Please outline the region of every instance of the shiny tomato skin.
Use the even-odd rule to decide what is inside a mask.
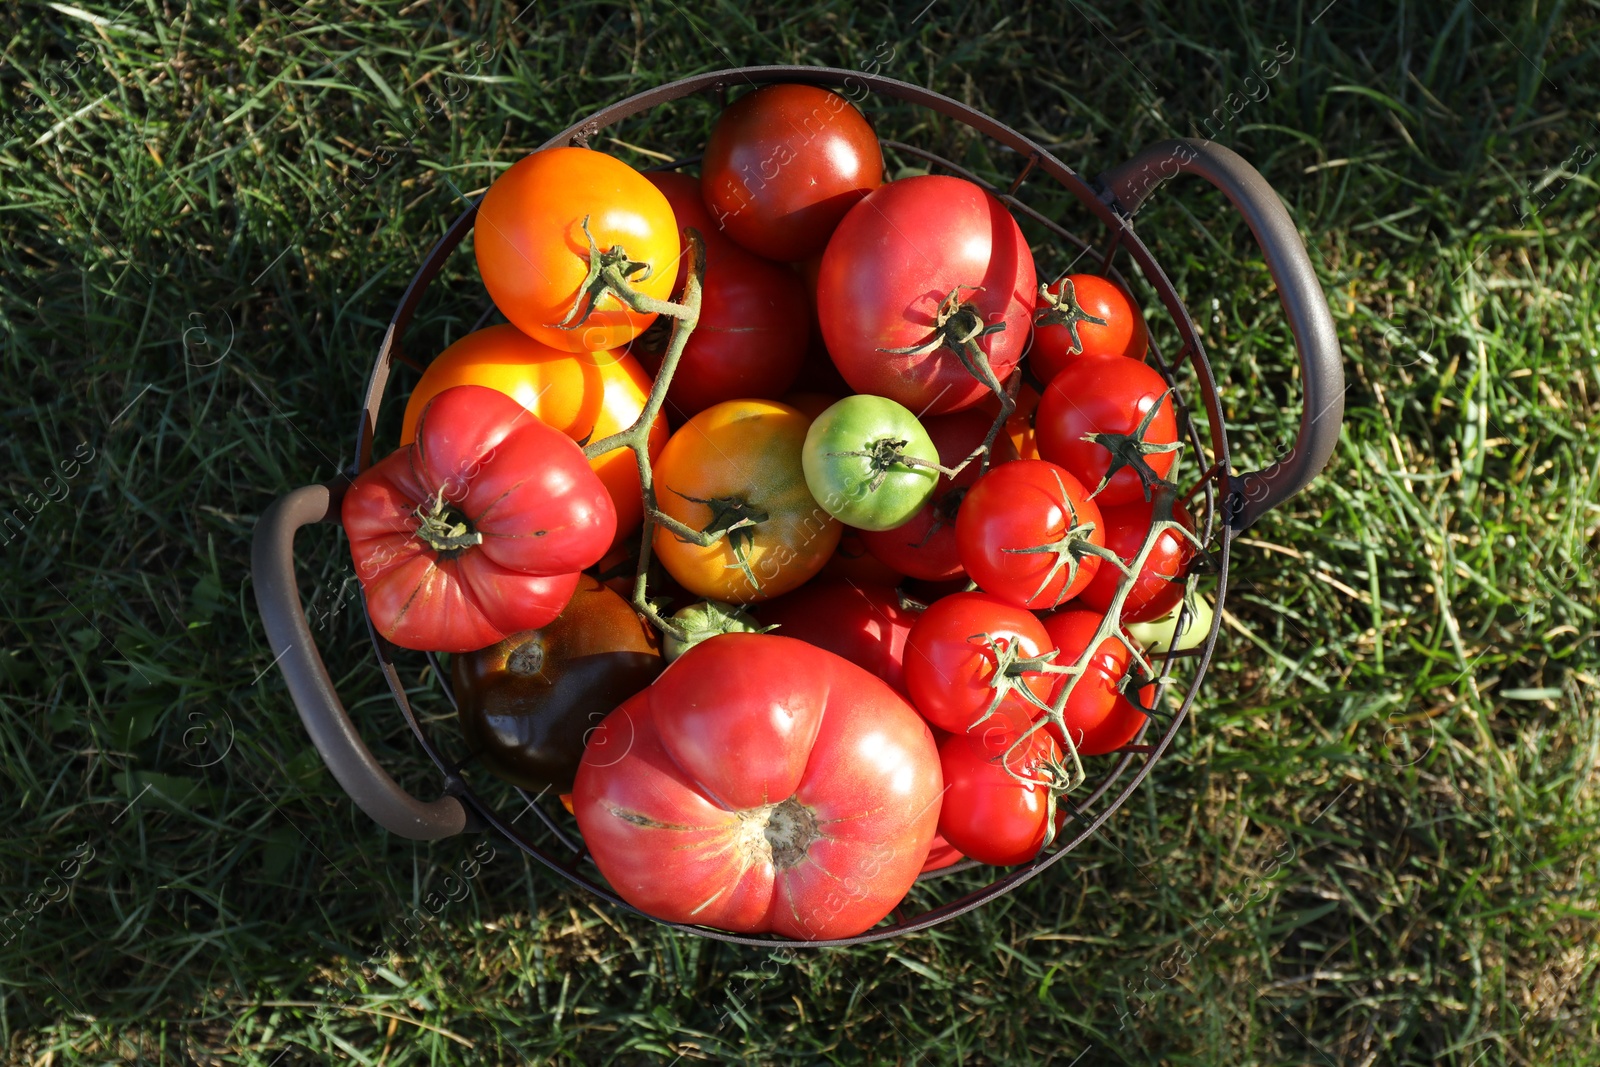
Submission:
[[[1060,542],[1074,527],[1086,530],[1089,543],[1103,544],[1103,525],[1099,509],[1079,481],[1064,469],[1042,460],[1022,460],[992,469],[969,490],[956,519],[956,540],[964,570],[984,591],[1035,611],[1055,608],[1077,596],[1101,568],[1102,559],[1092,554],[1079,558],[1075,575],[1066,564],[1050,574],[1058,559],[1054,552],[1029,552],[1023,550]]]
[[[1125,696],[1120,694],[1111,712],[1095,729],[1088,732],[1078,747],[1080,756],[1094,756],[1108,754],[1133,741],[1148,720],[1148,716]],[[1138,698],[1148,706],[1156,699],[1156,686],[1152,683],[1142,687]]]
[[[647,263],[650,272],[633,275],[636,289],[657,299],[668,299],[675,276],[673,266],[678,255],[678,228],[666,198],[638,172],[619,160],[585,147],[546,148],[523,158],[497,178],[481,200],[474,226],[474,250],[485,285],[499,310],[524,333],[554,348],[572,352],[625,349],[656,317],[632,311],[613,296],[605,296],[583,327],[560,329],[588,272],[588,240],[581,229],[585,216],[598,249],[621,246],[633,261]]]
[[[656,633],[623,598],[585,574],[571,600],[558,618],[541,629],[517,633],[489,648],[451,657],[452,687],[464,741],[483,766],[498,777],[526,789],[570,792],[588,731],[599,724],[606,713],[651,683],[664,666]]]
[[[807,488],[800,454],[811,420],[795,409],[770,400],[738,400],[721,403],[697,414],[672,436],[653,468],[658,505],[667,514],[699,531],[713,523],[713,507],[695,501],[735,501],[768,516],[753,526],[734,531],[735,544],[726,535],[707,548],[682,540],[662,525],[655,530],[653,549],[670,575],[696,596],[731,603],[751,603],[787,593],[815,575],[834,553],[842,526],[814,500]]]
[[[935,727],[953,733],[964,733],[982,717],[993,699],[997,649],[1002,644],[1018,648],[1022,657],[1039,656],[1052,650],[1049,636],[1040,621],[1025,609],[982,592],[962,592],[937,600],[918,616],[908,637],[904,661],[906,685],[914,707]],[[1040,709],[1015,690],[1007,693],[988,722],[1003,721],[1020,728],[1041,714]],[[1045,700],[1053,684],[1049,674],[1026,672],[1020,680],[1038,700]]]
[[[854,204],[882,183],[882,154],[875,134],[860,112],[843,96],[814,86],[782,84],[763,87],[737,99],[720,114],[707,143],[702,163],[703,193],[707,209],[725,233],[748,250],[771,260],[798,261],[821,252],[839,221]]]
[[[756,613],[760,623],[779,626],[775,633],[800,640],[845,658],[876,676],[904,695],[906,689],[903,664],[906,641],[918,613],[901,606],[899,595],[892,586],[858,584],[845,581],[827,581],[815,580],[786,595],[760,605]]]
[[[844,397],[811,421],[803,451],[803,463],[809,489],[821,505],[843,523],[864,531],[893,529],[911,519],[931,496],[940,476],[933,465],[938,463],[938,450],[920,422],[910,410],[884,397],[860,394]],[[905,461],[896,459],[884,466],[866,454],[896,442]]]
[[[1128,466],[1116,472],[1102,491],[1095,492],[1111,466],[1111,453],[1102,443],[1083,439],[1091,433],[1132,434],[1146,414],[1161,404],[1142,438],[1148,444],[1170,444],[1179,440],[1172,396],[1163,397],[1168,387],[1158,372],[1142,362],[1118,356],[1078,359],[1056,376],[1045,389],[1034,420],[1040,456],[1071,471],[1089,489],[1100,506],[1113,506],[1146,499],[1145,486],[1138,473]],[[1176,451],[1148,454],[1147,462],[1156,475],[1165,479],[1175,465]]]
[[[1162,533],[1123,604],[1120,618],[1123,623],[1138,623],[1160,618],[1176,607],[1183,597],[1185,577],[1195,553],[1194,544],[1175,531],[1169,530]],[[1141,550],[1152,525],[1153,503],[1140,500],[1128,504],[1101,508],[1107,546],[1130,566]],[[1104,613],[1109,607],[1124,576],[1115,568],[1105,565],[1078,597],[1081,604]],[[1188,529],[1193,531],[1193,520],[1182,505],[1174,505],[1173,517]]]
[[[999,866],[1013,866],[1033,860],[1043,844],[1050,809],[1048,786],[1015,780],[1007,769],[1037,781],[1047,780],[1046,763],[1061,760],[1061,751],[1047,728],[1035,731],[1008,761],[1003,756],[1022,737],[1020,730],[998,718],[965,734],[952,734],[940,741],[939,752],[945,791],[938,828],[948,844],[978,862]]]
[[[1095,736],[1111,714],[1116,703],[1122,697],[1118,687],[1129,665],[1130,657],[1127,647],[1114,636],[1102,641],[1086,672],[1080,677],[1063,709],[1063,718],[1068,736],[1074,744],[1081,745],[1086,737]],[[1063,667],[1075,665],[1096,633],[1104,617],[1101,612],[1069,607],[1046,616],[1042,623],[1058,653],[1054,663]],[[1056,676],[1050,699],[1052,706],[1067,682],[1065,676]]]
[[[908,576],[927,581],[944,581],[964,575],[956,545],[955,520],[965,495],[979,476],[979,462],[968,463],[954,479],[941,475],[930,499],[907,523],[885,531],[862,531],[860,538],[870,552],[893,569]],[[940,465],[954,469],[980,446],[992,424],[992,417],[976,409],[927,418],[922,424],[936,448]],[[995,440],[990,463],[997,465],[1017,459],[1009,438],[1003,434]]]
[[[584,840],[601,872],[624,899],[657,918],[747,933],[769,932],[805,940],[851,936],[871,927],[899,903],[923,865],[936,830],[942,785],[936,745],[924,721],[889,686],[855,665],[814,646],[776,635],[731,633],[710,638],[685,652],[652,685],[606,717],[591,738],[578,772],[572,803]]]
[[[1088,315],[1105,320],[1104,325],[1082,320],[1076,323],[1079,345],[1075,346],[1069,326],[1061,324],[1036,326],[1027,362],[1037,379],[1046,384],[1070,363],[1085,356],[1105,356],[1118,355],[1142,361],[1148,351],[1148,329],[1141,312],[1123,287],[1110,279],[1091,274],[1073,274],[1049,284],[1048,291],[1059,297],[1066,282],[1070,282],[1073,294],[1081,310]],[[1037,310],[1044,311],[1049,305],[1040,298]]]
[[[341,517],[372,625],[399,647],[456,653],[478,650],[521,630],[536,629],[553,621],[566,606],[578,584],[580,570],[599,561],[615,537],[615,507],[576,443],[530,414],[515,399],[487,387],[463,384],[437,394],[422,411],[414,444],[400,448],[357,476],[341,501]],[[423,514],[437,510],[447,531],[459,524],[461,540],[441,545],[424,525]]]
[[[486,386],[511,396],[536,416],[575,441],[598,440],[628,428],[640,418],[652,380],[629,354],[618,352],[566,352],[535,341],[507,323],[476,330],[455,342],[429,364],[408,400],[403,419],[400,444],[413,442],[417,420],[428,402],[445,389],[466,384]],[[636,460],[629,449],[620,447],[590,461],[590,465],[609,491],[617,512],[617,537],[623,538],[641,526],[643,507]],[[658,415],[649,437],[648,450],[653,459],[665,445],[669,435],[666,417]]]
[[[998,381],[1004,382],[1027,349],[1035,296],[1035,271],[1031,253],[1016,221],[996,198],[971,182],[948,176],[909,177],[886,184],[868,196],[843,219],[823,255],[817,286],[818,312],[826,347],[840,372],[854,390],[893,398],[923,418],[971,407],[992,392],[966,369],[957,354],[944,347],[922,354],[892,354],[886,350],[919,347],[931,339],[941,303],[954,290],[975,306],[986,325],[1004,324],[1005,328],[978,340]]]
[[[675,298],[681,296],[689,269],[688,244],[685,231],[692,228],[699,233],[706,250],[707,271],[729,251],[741,251],[738,246],[723,234],[704,206],[699,178],[676,171],[645,171],[642,176],[663,194],[672,209],[679,233],[679,254],[672,292]]]
[[[922,869],[923,873],[945,869],[967,858],[944,838],[942,834],[936,834],[930,846],[928,855]]]

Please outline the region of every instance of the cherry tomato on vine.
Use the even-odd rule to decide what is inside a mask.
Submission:
[[[1131,702],[1126,695],[1119,694],[1111,712],[1098,726],[1088,732],[1078,747],[1080,756],[1093,756],[1111,753],[1133,740],[1146,723],[1148,716]],[[1138,695],[1145,706],[1153,706],[1157,689],[1153,682],[1141,688]]]
[[[1185,577],[1195,553],[1195,545],[1180,533],[1169,529],[1161,533],[1122,606],[1120,617],[1123,623],[1138,623],[1160,618],[1174,608],[1183,598]],[[1141,551],[1152,526],[1154,503],[1137,500],[1125,505],[1101,507],[1101,513],[1105,526],[1105,545],[1130,566]],[[1101,612],[1108,610],[1124,576],[1114,567],[1104,566],[1079,596],[1081,604]],[[1172,516],[1188,530],[1193,531],[1193,520],[1182,506],[1175,503]]]
[[[573,353],[554,349],[528,337],[510,324],[500,324],[475,331],[456,341],[428,365],[405,406],[400,444],[411,444],[420,415],[432,398],[450,387],[469,384],[490,387],[513,398],[541,420],[576,441],[598,440],[629,428],[641,415],[652,382],[632,356],[619,352]],[[617,513],[617,538],[623,538],[640,527],[643,511],[637,464],[632,452],[624,446],[589,461],[610,494]],[[666,417],[658,415],[650,433],[648,451],[654,459],[669,439]]]
[[[802,454],[807,484],[814,498],[833,516],[848,525],[864,531],[894,529],[911,519],[931,496],[940,476],[934,467],[940,456],[928,433],[910,410],[884,397],[860,394],[837,401],[810,424]]]
[[[1040,460],[1022,460],[990,469],[968,492],[956,520],[956,543],[964,570],[984,591],[1018,605],[1040,611],[1056,607],[1078,595],[1094,578],[1104,561],[1085,546],[1103,547],[1104,535],[1100,510],[1076,477],[1058,465]]]
[[[945,791],[938,830],[949,844],[971,858],[1000,867],[1025,863],[1036,857],[1043,843],[1050,812],[1048,783],[1054,779],[1048,765],[1061,761],[1061,751],[1047,728],[1040,728],[1024,741],[1020,729],[998,717],[966,734],[950,734],[938,744]],[[1007,759],[1005,754],[1021,740],[1021,746]],[[1031,781],[1019,781],[1012,773]]]
[[[969,337],[1000,383],[1008,377],[1027,348],[1036,293],[1033,257],[1018,225],[998,199],[973,183],[957,178],[931,175],[906,178],[885,184],[857,205],[843,218],[824,252],[817,284],[818,313],[827,349],[845,380],[858,392],[890,397],[925,418],[972,406],[993,392],[964,365],[953,338]]]
[[[1023,695],[1023,687],[1039,701],[1043,701],[1053,685],[1053,677],[1020,663],[1048,653],[1053,647],[1041,622],[1025,609],[983,592],[962,592],[937,600],[918,616],[908,637],[904,662],[907,689],[917,710],[934,726],[952,733],[966,733],[993,705],[996,711],[986,722],[1005,722],[1021,728],[1042,712],[1038,705]]]
[[[906,523],[886,531],[863,531],[861,539],[871,553],[895,570],[910,577],[932,581],[948,580],[963,574],[956,543],[955,522],[962,501],[979,476],[980,464],[973,460],[953,479],[941,475],[930,499]],[[936,448],[941,465],[951,469],[964,461],[982,444],[992,424],[992,417],[976,409],[925,419],[923,425]],[[995,440],[990,459],[995,466],[1017,458],[1008,437],[1003,434]]]
[[[815,86],[781,84],[760,88],[734,101],[720,115],[705,148],[702,166],[704,203],[723,231],[748,250],[772,260],[796,261],[820,252],[841,218],[858,200],[882,183],[882,154],[875,134],[860,112],[843,96]]]
[[[696,596],[731,603],[751,603],[783,594],[814,576],[832,555],[842,526],[818,504],[807,489],[800,453],[811,421],[796,409],[769,400],[738,400],[721,403],[697,414],[672,436],[652,470],[660,510],[696,530],[725,531],[709,548],[681,539],[664,525],[655,528],[653,549],[671,576]]]
[[[582,229],[585,217],[598,250],[622,248],[630,259],[649,268],[631,277],[637,292],[663,300],[671,293],[678,253],[678,228],[666,198],[636,170],[619,160],[588,148],[559,147],[540,150],[520,160],[496,179],[482,198],[474,226],[474,248],[482,279],[496,305],[511,323],[533,338],[565,352],[623,349],[650,325],[656,316],[634,312],[612,295],[603,297],[582,327],[562,328],[589,270],[589,242]]]
[[[901,606],[899,595],[892,586],[815,580],[784,596],[758,606],[759,622],[778,625],[777,633],[831,651],[879,677],[900,692],[905,693],[903,661],[907,637],[918,613]]]
[[[1178,432],[1173,402],[1161,374],[1142,362],[1118,356],[1079,359],[1054,377],[1044,391],[1034,420],[1040,456],[1071,471],[1089,489],[1099,505],[1112,506],[1148,499],[1150,475],[1165,479],[1176,461]],[[1149,467],[1142,478],[1140,465]]]
[[[1033,345],[1028,355],[1028,364],[1040,382],[1047,384],[1070,363],[1085,356],[1119,355],[1142,361],[1148,349],[1148,330],[1142,315],[1124,288],[1115,282],[1097,275],[1073,274],[1048,285],[1049,298],[1041,297],[1037,302]]]
[[[1083,755],[1084,739],[1097,736],[1122,695],[1118,687],[1131,661],[1128,649],[1116,636],[1102,640],[1083,675],[1079,676],[1061,713],[1069,737]],[[1070,607],[1048,615],[1043,620],[1044,628],[1058,651],[1055,662],[1058,667],[1074,666],[1088,647],[1104,619],[1104,613]],[[1068,676],[1058,674],[1049,701],[1052,705],[1068,683]]]

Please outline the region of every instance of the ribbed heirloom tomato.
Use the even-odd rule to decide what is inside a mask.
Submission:
[[[578,772],[572,803],[585,842],[601,872],[623,898],[657,918],[747,933],[770,932],[801,939],[848,937],[870,928],[899,903],[923,865],[939,819],[941,785],[937,748],[926,724],[889,686],[853,664],[809,644],[778,636],[734,633],[713,637],[689,649],[650,686],[609,715],[592,736]]]
[[[400,444],[412,442],[420,415],[432,398],[446,389],[467,384],[490,387],[512,397],[547,424],[575,441],[599,440],[628,428],[639,418],[652,383],[633,357],[621,352],[569,353],[535,341],[507,323],[475,331],[455,342],[429,364],[405,408]],[[617,535],[620,539],[639,528],[643,513],[637,463],[629,448],[618,448],[589,461],[610,494],[617,513]],[[650,457],[658,455],[669,437],[666,417],[658,415],[649,437]]]
[[[560,147],[541,150],[522,159],[495,180],[481,200],[473,231],[475,253],[483,280],[497,308],[524,333],[552,347],[572,352],[623,349],[650,325],[655,316],[633,312],[612,295],[604,296],[582,327],[561,329],[578,297],[589,268],[589,243],[582,228],[585,217],[597,248],[603,252],[620,246],[630,259],[649,267],[629,279],[641,294],[666,300],[674,285],[679,233],[667,199],[637,171],[613,157],[583,147]]]

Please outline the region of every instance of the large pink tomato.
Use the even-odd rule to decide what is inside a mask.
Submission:
[[[764,634],[729,633],[706,640],[683,654],[654,683],[610,714],[591,736],[577,775],[572,806],[590,853],[610,884],[628,902],[657,918],[744,933],[770,932],[805,940],[847,937],[871,928],[899,903],[923,866],[937,827],[943,786],[936,744],[924,721],[888,685],[838,656],[794,639]]]
[[[998,381],[1004,381],[1027,349],[1036,294],[1035,269],[1031,253],[1015,220],[996,198],[971,182],[949,176],[917,176],[891,182],[870,193],[843,218],[824,252],[817,284],[818,314],[826,346],[844,379],[857,391],[892,398],[921,416],[942,414],[977,404],[991,391],[967,369],[957,351],[939,342],[942,335],[972,335],[998,325],[1005,328],[975,338]]]

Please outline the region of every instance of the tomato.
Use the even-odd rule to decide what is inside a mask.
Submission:
[[[1179,631],[1179,622],[1183,607],[1182,601],[1159,619],[1128,624],[1125,629],[1147,653],[1165,653],[1170,646],[1182,651],[1197,648],[1207,638],[1214,616],[1214,610],[1205,596],[1196,595],[1184,620],[1185,626]]]
[[[1119,686],[1130,662],[1130,654],[1126,646],[1115,636],[1101,642],[1085,673],[1080,676],[1063,708],[1062,717],[1069,737],[1074,744],[1081,745],[1086,736],[1093,736],[1111,714],[1116,703],[1121,697]],[[1103,613],[1075,608],[1056,612],[1044,618],[1043,625],[1058,653],[1054,661],[1057,666],[1068,667],[1075,665],[1095,635],[1104,617]],[[1053,704],[1067,683],[1067,675],[1056,675],[1049,702]]]
[[[1122,623],[1137,623],[1159,618],[1174,608],[1183,598],[1185,577],[1195,552],[1194,544],[1177,531],[1167,530],[1160,535],[1123,604],[1120,616]],[[1101,507],[1106,546],[1130,566],[1141,550],[1152,525],[1153,502],[1135,501],[1124,505]],[[1124,575],[1114,567],[1104,566],[1083,590],[1079,599],[1085,605],[1103,613],[1108,610]],[[1193,521],[1183,506],[1174,504],[1173,517],[1187,529],[1193,531]]]
[[[1178,430],[1172,399],[1160,374],[1145,363],[1119,356],[1086,358],[1075,362],[1054,377],[1044,391],[1034,420],[1040,456],[1069,470],[1092,491],[1100,506],[1113,506],[1149,498],[1147,479],[1142,477],[1137,465],[1146,464],[1151,475],[1165,479],[1176,461]],[[1084,440],[1091,434],[1109,435],[1101,440]],[[1148,417],[1150,421],[1140,433],[1140,424]],[[1113,446],[1123,453],[1114,458]]]
[[[880,561],[867,549],[862,537],[862,532],[845,526],[835,551],[819,574],[820,578],[849,580],[861,584],[898,585],[905,577],[902,573]]]
[[[664,665],[656,634],[624,599],[585,574],[567,607],[557,619],[541,629],[521,632],[485,649],[452,657],[453,690],[464,741],[486,768],[499,777],[525,789],[569,792],[584,749],[585,735],[611,710],[652,682]]]
[[[672,613],[671,620],[684,634],[681,639],[668,632],[663,639],[663,654],[668,662],[674,661],[690,648],[703,641],[723,633],[736,632],[750,633],[763,632],[763,628],[744,608],[715,601],[698,601]]]
[[[1041,622],[1025,609],[985,593],[962,592],[934,601],[916,620],[908,637],[904,665],[907,690],[915,707],[932,725],[952,733],[963,733],[980,720],[993,704],[996,712],[987,722],[1006,721],[1019,728],[1038,716],[1054,681],[1049,674],[1020,668],[1013,660],[1035,658],[1052,650],[1050,639]],[[997,682],[997,668],[1007,671]],[[996,690],[1004,691],[996,704]],[[1024,688],[1034,699],[1023,696]]]
[[[1080,756],[1093,756],[1111,753],[1135,739],[1149,717],[1124,695],[1119,695],[1111,713],[1095,728],[1087,733],[1084,739],[1078,746]],[[1139,698],[1148,707],[1156,698],[1156,686],[1152,682],[1140,689]]]
[[[511,396],[541,420],[576,441],[598,440],[631,427],[641,415],[652,383],[634,358],[622,352],[571,353],[554,349],[526,336],[514,326],[502,324],[475,331],[456,341],[430,363],[408,400],[403,419],[400,444],[414,441],[417,421],[428,402],[445,389],[464,384],[486,386]],[[618,448],[589,461],[610,494],[617,513],[617,537],[622,538],[640,527],[643,509],[636,459],[628,448]],[[649,436],[648,452],[654,459],[669,438],[666,419],[659,414]]]
[[[930,845],[928,856],[923,865],[922,873],[944,869],[962,861],[966,858],[961,852],[949,844],[947,840],[940,834],[936,834]]]
[[[890,530],[909,520],[930,497],[940,476],[935,468],[939,454],[926,431],[909,410],[891,400],[879,396],[853,395],[838,401],[810,423],[802,454],[807,484],[812,494],[834,518],[861,530]]]
[[[1125,289],[1114,281],[1095,275],[1073,273],[1046,287],[1054,302],[1041,297],[1037,302],[1033,345],[1027,360],[1037,379],[1047,384],[1066,366],[1082,356],[1125,356],[1142,362],[1148,349],[1148,331],[1144,318]]]
[[[1100,510],[1076,477],[1060,467],[1041,460],[1025,460],[994,467],[969,490],[956,519],[956,542],[963,569],[983,590],[1021,606],[1042,610],[1057,607],[1080,593],[1100,570],[1103,560],[1089,549],[1105,543]]]
[[[679,235],[679,255],[677,261],[677,271],[672,290],[675,297],[682,295],[689,270],[688,246],[685,231],[691,228],[698,232],[705,248],[708,269],[728,253],[739,251],[738,246],[724,235],[705,207],[702,197],[700,179],[675,171],[645,171],[642,176],[660,191],[667,200],[673,212]]]
[[[707,143],[702,163],[704,202],[726,234],[753,253],[778,261],[802,260],[821,251],[840,220],[853,205],[882,182],[882,157],[876,136],[864,118],[846,98],[827,90],[807,85],[787,84],[763,87],[736,100],[721,113]]]
[[[1047,728],[1035,731],[1009,759],[1002,759],[1013,744],[1022,739],[1022,729],[998,718],[965,734],[953,734],[940,741],[939,754],[945,789],[938,830],[949,844],[971,858],[987,864],[1007,866],[1025,863],[1034,858],[1041,848],[1052,808],[1046,783],[1054,778],[1047,765],[1061,761],[1061,751]],[[1019,782],[1010,772],[1035,781]]]
[[[536,340],[564,351],[595,351],[625,348],[656,316],[636,313],[608,293],[583,325],[569,330],[559,326],[572,309],[588,272],[589,242],[581,227],[586,216],[596,245],[602,252],[620,246],[632,260],[650,268],[631,277],[635,290],[657,299],[668,299],[675,276],[673,265],[678,255],[678,228],[666,198],[637,171],[617,159],[586,148],[558,147],[538,151],[520,160],[493,182],[480,202],[474,227],[474,248],[482,279],[497,307],[511,323]]]
[[[556,620],[578,586],[579,571],[599,561],[614,538],[616,518],[611,498],[575,442],[528,413],[519,402],[491,388],[464,384],[438,393],[421,412],[414,443],[399,449],[358,475],[343,497],[341,516],[373,628],[399,647],[457,653],[484,648],[520,630],[536,629]]]
[[[794,408],[769,400],[739,400],[720,403],[696,415],[673,435],[652,469],[660,510],[696,530],[723,529],[748,519],[754,523],[734,529],[705,549],[658,525],[654,535],[653,548],[666,570],[694,596],[732,603],[750,603],[786,593],[818,573],[835,549],[842,528],[808,492],[800,453],[811,421]]]
[[[577,776],[573,806],[586,844],[601,872],[624,900],[660,919],[748,933],[771,932],[798,939],[846,938],[870,928],[900,902],[924,863],[938,821],[942,783],[935,744],[926,724],[888,685],[840,657],[788,637],[735,633],[714,637],[688,650],[649,687],[607,716],[590,740]]]
[[[681,421],[716,403],[741,398],[777,398],[792,386],[808,350],[809,314],[803,281],[790,269],[749,254],[725,238],[714,235],[708,242],[700,318],[687,343],[668,393],[667,407]],[[668,323],[660,323],[639,342],[639,357],[653,374],[659,367],[669,339]],[[691,183],[698,198],[698,181],[680,174],[647,175],[659,187],[667,188],[674,206],[689,193],[680,183]],[[696,204],[700,218],[680,224],[705,225],[705,207]],[[687,241],[680,264],[687,262]]]
[[[967,491],[979,476],[980,464],[974,460],[953,479],[941,476],[929,500],[905,523],[887,531],[864,531],[861,536],[868,550],[891,567],[911,577],[933,581],[949,580],[963,574],[956,546],[955,519]],[[923,424],[936,448],[940,464],[950,469],[960,464],[982,444],[992,424],[992,418],[975,409],[927,419]],[[997,437],[990,457],[995,465],[1016,459],[1008,437]]]
[[[842,220],[824,252],[817,285],[818,311],[827,350],[853,390],[892,398],[922,417],[951,412],[977,403],[992,392],[964,366],[956,351],[939,345],[940,329],[1004,328],[976,339],[997,381],[1004,382],[1026,350],[1035,295],[1035,264],[1018,224],[996,198],[971,182],[947,176],[917,176],[890,182],[869,195]]]
[[[879,677],[898,691],[905,693],[903,661],[906,641],[918,613],[902,606],[896,589],[883,585],[863,585],[842,581],[816,581],[758,607],[761,622],[779,626],[775,632],[833,652]]]

